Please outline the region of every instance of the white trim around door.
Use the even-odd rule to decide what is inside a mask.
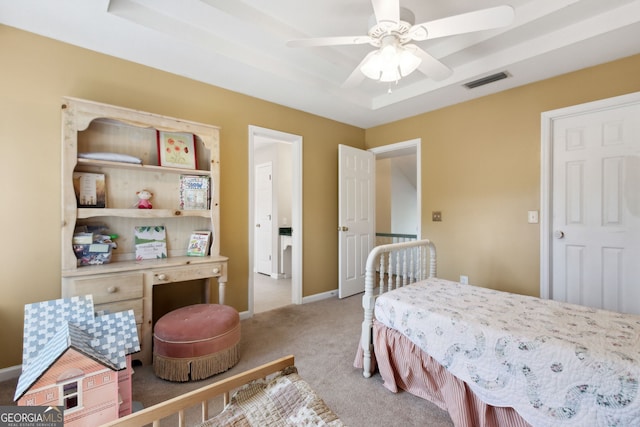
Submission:
[[[421,238],[421,175],[421,138],[414,139],[377,147],[367,150],[374,154],[376,158],[380,158],[398,156],[406,154],[415,154],[416,158],[416,198],[417,214],[416,218],[418,218],[416,234],[419,241]]]
[[[292,213],[291,224],[293,232],[292,237],[292,253],[291,268],[292,290],[291,295],[293,304],[302,304],[302,244],[303,240],[302,213],[302,164],[303,160],[302,149],[303,138],[301,136],[251,125],[248,129],[248,166],[249,179],[248,212],[249,216],[248,227],[248,237],[249,241],[248,256],[249,260],[248,265],[249,270],[248,279],[248,302],[249,312],[253,315],[254,303],[253,299],[254,291],[253,275],[254,271],[254,229],[255,225],[254,200],[255,193],[254,184],[254,147],[257,139],[270,140],[292,144]]]

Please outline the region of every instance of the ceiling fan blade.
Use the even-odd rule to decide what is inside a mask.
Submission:
[[[400,17],[400,9],[399,0],[372,0],[372,5],[376,19],[378,25],[387,23],[396,25],[399,21]]]
[[[419,41],[472,32],[497,28],[508,25],[513,22],[514,16],[514,9],[510,6],[504,5],[496,7],[484,9],[452,16],[415,25],[408,31],[410,36],[414,41]]]
[[[448,77],[452,74],[452,70],[442,62],[425,51],[412,44],[409,44],[404,47],[409,49],[422,60],[418,68],[420,71],[429,77],[434,80],[442,80]]]
[[[351,88],[357,86],[365,79],[365,75],[361,72],[361,67],[365,62],[371,56],[377,52],[377,50],[368,53],[363,59],[355,68],[346,80],[342,83],[341,87],[346,88]]]
[[[325,46],[348,45],[354,45],[370,43],[375,40],[368,36],[340,36],[338,37],[328,37],[320,38],[300,39],[290,40],[286,42],[286,45],[290,47],[304,47]]]

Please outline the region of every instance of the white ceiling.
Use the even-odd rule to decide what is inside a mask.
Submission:
[[[374,48],[368,45],[330,47],[292,48],[285,46],[287,40],[300,38],[366,35],[373,10],[369,0],[7,0],[0,0],[0,23],[96,51],[363,128],[368,128],[582,68],[640,53],[640,0],[400,0],[400,5],[413,11],[417,23],[508,3],[515,9],[515,22],[507,27],[415,43],[453,69],[453,75],[437,83],[417,71],[395,85],[367,80],[355,88],[345,89],[340,87],[364,56]],[[512,77],[472,90],[466,89],[462,84],[500,71],[505,71]]]

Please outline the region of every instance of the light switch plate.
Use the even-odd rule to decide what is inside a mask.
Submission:
[[[528,211],[528,223],[533,224],[537,224],[539,221],[539,214],[537,210],[533,210],[535,211]]]

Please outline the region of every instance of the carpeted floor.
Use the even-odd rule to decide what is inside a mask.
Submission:
[[[146,407],[180,394],[288,354],[293,354],[300,374],[348,426],[423,426],[436,427],[453,425],[447,413],[430,403],[404,392],[393,394],[383,387],[381,380],[378,374],[368,379],[363,378],[361,372],[352,366],[359,337],[362,319],[361,295],[341,299],[334,298],[303,305],[291,305],[274,310],[256,314],[251,319],[242,320],[241,360],[235,367],[224,373],[203,381],[187,383],[171,383],[154,377],[151,366],[136,367],[133,379],[133,397]],[[15,380],[0,382],[0,405],[11,405],[16,384]],[[168,426],[176,425],[176,421],[169,419],[161,424]],[[221,402],[212,402],[212,410],[219,410]],[[188,413],[188,419],[197,417],[197,408],[192,415]]]

